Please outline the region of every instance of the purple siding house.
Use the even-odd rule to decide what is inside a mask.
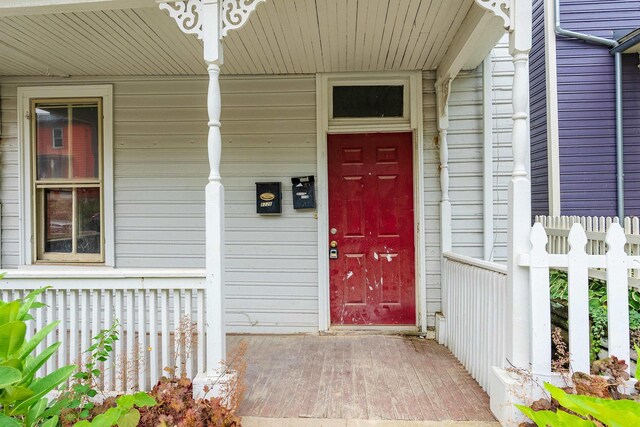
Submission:
[[[640,25],[640,2],[636,0],[533,0],[533,46],[530,65],[531,121],[532,213],[538,215],[616,216],[622,210],[625,216],[640,216],[640,38],[637,30]],[[622,100],[622,157],[617,152],[616,121],[616,83],[615,54],[618,50],[621,54]],[[591,42],[569,36],[567,32],[576,32],[597,39]],[[617,182],[619,158],[624,169],[622,186]],[[555,11],[559,3],[559,16]]]

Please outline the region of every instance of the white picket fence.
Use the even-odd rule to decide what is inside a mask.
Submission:
[[[184,371],[189,378],[206,369],[205,345],[204,341],[205,311],[204,285],[197,282],[180,285],[179,278],[169,286],[150,286],[142,281],[126,280],[118,286],[111,283],[107,287],[96,278],[73,285],[59,286],[47,290],[38,300],[47,305],[34,311],[35,319],[28,322],[28,337],[55,320],[61,321],[57,331],[49,335],[39,347],[38,352],[57,341],[62,342],[57,353],[42,369],[39,375],[44,375],[62,366],[70,364],[83,364],[88,356],[85,352],[92,343],[92,338],[103,329],[109,329],[114,322],[118,321],[120,338],[116,343],[109,364],[100,364],[103,374],[99,384],[102,391],[106,393],[136,390],[148,390],[165,374],[165,368],[177,368],[177,375]],[[19,281],[12,281],[11,288],[4,287],[0,292],[3,301],[8,301],[23,298],[34,288],[31,284],[21,285]]]
[[[505,361],[504,337],[501,332],[504,327],[504,309],[506,301],[506,266],[451,253],[444,253],[444,263],[442,276],[443,298],[443,310],[446,320],[445,344],[467,369],[485,391],[490,392],[491,370],[493,366],[502,366]]]
[[[567,254],[569,249],[568,235],[573,224],[580,223],[586,233],[587,238],[586,251],[588,255],[604,255],[606,251],[605,237],[612,224],[620,222],[617,217],[590,217],[568,216],[535,216],[535,222],[543,224],[549,239],[547,248],[549,253],[556,254]],[[622,224],[626,238],[625,253],[632,256],[640,255],[640,217],[625,217]],[[628,274],[630,279],[629,284],[634,287],[640,288],[640,268],[630,268]],[[604,280],[606,276],[603,270],[591,269],[589,273],[591,277]]]
[[[521,255],[520,265],[529,266],[531,286],[531,343],[532,367],[534,374],[551,374],[551,312],[550,307],[549,268],[564,268],[568,273],[569,313],[569,345],[571,370],[575,372],[590,372],[590,354],[588,278],[590,269],[603,269],[607,285],[608,325],[608,343],[609,355],[614,355],[629,365],[630,355],[628,296],[628,270],[640,267],[640,256],[628,255],[625,251],[626,238],[623,228],[617,223],[610,223],[604,241],[608,247],[606,253],[588,254],[590,240],[581,223],[577,222],[572,225],[567,238],[566,254],[550,254],[547,250],[549,239],[541,222],[537,222],[532,228],[531,237],[532,248],[528,254]]]

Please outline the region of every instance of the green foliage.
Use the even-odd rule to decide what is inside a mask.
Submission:
[[[28,294],[25,298],[10,302],[0,301],[0,424],[10,426],[55,426],[58,422],[57,414],[67,402],[62,401],[51,404],[45,396],[67,380],[76,368],[74,365],[62,367],[42,378],[36,378],[36,373],[58,349],[60,343],[56,342],[37,355],[32,354],[36,348],[57,326],[59,322],[54,322],[44,327],[28,340],[26,338],[26,321],[33,319],[29,312],[33,309],[42,308],[43,304],[36,301],[37,297],[48,288],[42,288]]]
[[[540,427],[591,426],[597,425],[592,420],[596,420],[610,427],[621,427],[635,425],[640,425],[640,403],[632,400],[621,400],[603,399],[587,396],[570,394],[545,382],[545,387],[550,393],[552,398],[556,400],[561,407],[573,412],[578,415],[571,414],[560,409],[556,412],[548,411],[534,411],[528,407],[516,405],[522,412]]]
[[[93,343],[86,351],[88,355],[84,368],[79,370],[73,377],[75,381],[71,389],[66,395],[70,402],[68,408],[72,410],[64,416],[67,421],[75,421],[88,418],[95,404],[90,400],[98,394],[98,381],[102,373],[97,364],[108,361],[110,354],[113,350],[113,345],[119,338],[119,324],[117,321],[108,329],[101,330],[97,335],[92,338]]]
[[[116,399],[116,407],[110,408],[103,413],[96,416],[91,421],[83,420],[76,423],[73,427],[110,427],[114,426],[123,427],[133,427],[137,426],[140,420],[140,412],[135,408],[156,406],[156,400],[144,392],[139,392],[132,395],[123,395]]]
[[[589,278],[589,311],[591,323],[591,360],[596,360],[602,348],[603,342],[607,335],[608,316],[607,307],[607,295],[606,282],[601,280]],[[568,280],[566,271],[552,270],[550,273],[550,294],[552,300],[568,301]],[[635,289],[629,289],[629,309],[630,331],[636,331],[640,330],[640,292]]]

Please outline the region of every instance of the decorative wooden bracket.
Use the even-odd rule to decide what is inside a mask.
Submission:
[[[451,86],[454,79],[455,78],[449,77],[439,84],[436,84],[437,98],[437,102],[439,127],[442,127],[440,122],[446,122],[448,119],[448,107],[450,94],[451,90]]]
[[[159,4],[160,9],[167,10],[169,14],[176,22],[183,33],[188,34],[195,34],[199,39],[203,39],[202,5],[208,0],[185,0],[183,1],[175,1],[163,2]],[[243,26],[259,4],[267,0],[222,0],[220,3],[221,14],[220,33],[220,40],[224,37],[232,30],[240,29]]]
[[[505,29],[510,30],[512,22],[510,12],[512,0],[475,0],[476,3],[481,7],[492,12],[495,15],[503,20]]]

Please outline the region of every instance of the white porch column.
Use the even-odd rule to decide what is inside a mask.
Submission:
[[[438,111],[437,123],[439,134],[440,176],[441,193],[440,216],[441,252],[447,252],[452,250],[452,236],[451,223],[452,219],[451,208],[451,204],[449,196],[449,183],[448,146],[447,133],[449,126],[448,107],[452,81],[454,77],[448,77],[436,85],[436,91]]]
[[[531,215],[531,185],[528,173],[528,168],[530,146],[529,131],[529,72],[528,64],[531,45],[532,7],[531,0],[511,0],[511,15],[512,29],[510,33],[510,50],[515,68],[512,93],[513,117],[512,145],[514,166],[508,192],[508,266],[505,325],[506,329],[506,355],[511,364],[519,368],[528,369],[530,362],[530,338],[531,334],[530,307],[530,287],[528,269],[518,265],[519,254],[528,252],[530,245]]]
[[[447,76],[436,81],[436,92],[438,139],[440,162],[440,181],[441,191],[440,214],[440,234],[441,256],[440,264],[441,270],[441,275],[444,270],[444,258],[441,253],[452,251],[452,221],[451,204],[449,194],[449,172],[448,157],[449,159],[447,132],[449,127],[448,107],[449,99],[453,77]],[[448,294],[449,290],[444,287],[445,280],[441,280],[442,291],[441,314],[436,315],[436,339],[441,344],[446,344],[446,318],[451,314],[450,299]]]
[[[195,396],[202,397],[207,394],[205,390],[211,390],[208,396],[219,394],[221,384],[228,381],[227,375],[233,375],[226,365],[226,345],[224,299],[224,192],[220,171],[222,146],[220,118],[221,114],[220,67],[223,62],[222,38],[230,31],[242,27],[256,7],[266,0],[246,0],[239,2],[232,0],[188,0],[160,3],[160,8],[168,11],[183,32],[189,34],[194,34],[204,42],[203,55],[209,78],[207,98],[208,122],[209,127],[207,145],[210,172],[205,190],[206,290],[206,372],[200,372],[193,381],[193,391]]]
[[[224,191],[220,173],[222,142],[220,129],[221,97],[219,80],[220,68],[223,59],[220,32],[220,20],[221,6],[218,0],[203,0],[202,5],[204,56],[209,76],[207,104],[208,114],[208,156],[210,171],[205,191],[206,240],[206,292],[207,370],[206,374],[207,380],[215,379],[225,367],[226,351],[226,340],[224,314]]]

